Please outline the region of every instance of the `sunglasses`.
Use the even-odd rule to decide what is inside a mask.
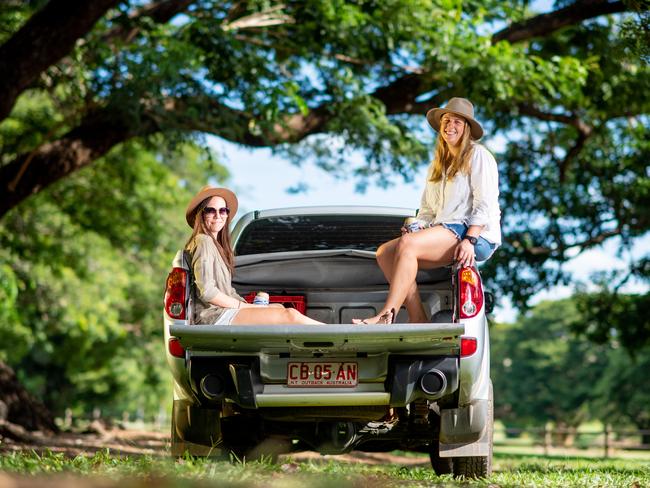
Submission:
[[[203,210],[204,215],[208,216],[213,217],[218,213],[222,216],[228,216],[231,210],[227,207],[216,208],[212,207],[205,207]]]

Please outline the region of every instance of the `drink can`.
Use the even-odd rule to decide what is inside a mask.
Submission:
[[[253,304],[264,305],[269,305],[269,294],[265,292],[259,291],[256,295],[253,301]]]
[[[406,218],[403,225],[406,228],[409,233],[416,232],[417,232],[423,228],[423,223],[415,217],[410,217]]]

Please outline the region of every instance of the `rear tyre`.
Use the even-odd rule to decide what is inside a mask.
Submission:
[[[428,450],[433,471],[438,475],[453,474],[453,463],[452,458],[441,458],[439,454],[439,443],[440,423],[441,421],[440,416],[431,412],[429,415],[429,422],[433,424],[432,427],[439,433],[435,437],[430,445]]]
[[[482,478],[490,476],[492,471],[493,443],[493,393],[492,384],[490,381],[488,404],[488,418],[486,427],[489,445],[489,451],[488,456],[463,457],[453,458],[453,470],[454,476],[458,477],[462,476],[468,478]]]
[[[269,437],[264,434],[260,418],[250,415],[236,415],[222,419],[222,429],[223,449],[225,454],[229,455],[231,460],[235,462],[251,461],[256,460],[270,460],[275,463],[279,454],[286,451],[285,440],[281,438]]]
[[[190,404],[182,400],[174,400],[172,410],[171,435],[171,456],[176,457],[181,457],[187,453],[193,456],[214,457],[222,455],[222,445],[220,422],[220,409],[204,409]]]
[[[439,444],[437,440],[430,448],[429,454],[433,471],[438,475],[452,474],[453,470],[453,458],[441,458],[439,455]]]

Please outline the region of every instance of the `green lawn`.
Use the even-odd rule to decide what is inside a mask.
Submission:
[[[9,475],[22,481],[30,480],[37,486],[46,486],[48,480],[55,484],[69,476],[78,476],[81,484],[102,480],[101,486],[154,486],[158,487],[181,486],[192,488],[212,486],[255,487],[259,486],[284,487],[302,486],[319,487],[400,486],[471,486],[512,487],[528,486],[541,487],[618,487],[635,488],[650,486],[650,464],[644,459],[600,459],[573,457],[501,454],[495,454],[494,474],[488,480],[453,480],[450,476],[438,477],[429,469],[427,457],[415,458],[409,465],[389,464],[376,465],[342,462],[334,458],[320,458],[298,461],[288,457],[276,464],[268,462],[243,463],[197,459],[172,460],[168,458],[145,457],[118,457],[105,450],[91,457],[68,458],[60,454],[12,453],[1,455],[0,463],[0,480]]]

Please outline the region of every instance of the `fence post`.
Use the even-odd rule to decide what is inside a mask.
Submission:
[[[609,456],[609,440],[610,428],[609,424],[606,423],[604,426],[604,457],[606,460]]]
[[[543,430],[543,437],[544,455],[547,456],[549,455],[549,448],[551,445],[552,441],[551,437],[552,433],[551,429],[549,427],[549,423],[545,422]]]

